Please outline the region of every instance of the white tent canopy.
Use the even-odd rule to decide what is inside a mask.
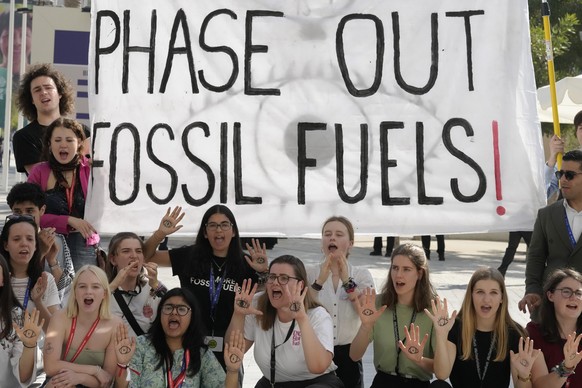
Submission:
[[[559,122],[563,124],[572,124],[575,115],[582,110],[582,74],[575,77],[566,77],[556,82],[556,92],[558,107]],[[550,89],[549,85],[537,89],[537,96],[538,102],[537,106],[539,118],[541,122],[553,122],[551,102]]]

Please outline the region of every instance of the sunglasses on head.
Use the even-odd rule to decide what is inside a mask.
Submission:
[[[562,176],[568,181],[570,181],[575,178],[576,175],[582,174],[582,172],[578,172],[567,170],[559,170],[555,172],[555,176],[556,176],[558,180],[562,178]]]
[[[32,221],[34,222],[35,220],[33,216],[28,214],[10,214],[6,216],[5,222],[12,221],[18,221],[23,220],[28,221]]]

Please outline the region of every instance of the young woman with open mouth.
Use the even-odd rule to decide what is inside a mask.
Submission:
[[[108,249],[108,258],[106,264],[106,270],[110,284],[110,289],[113,296],[111,300],[111,310],[112,314],[121,318],[129,327],[130,335],[135,336],[142,335],[148,331],[156,316],[157,308],[161,297],[167,291],[165,287],[157,278],[157,263],[144,263],[144,257],[143,253],[144,243],[134,232],[121,232],[111,238]]]
[[[201,310],[207,344],[225,369],[223,350],[224,336],[232,315],[237,283],[241,284],[244,279],[250,278],[257,283],[260,274],[267,271],[268,261],[265,245],[261,247],[257,241],[253,240],[253,246],[247,246],[250,255],[245,255],[241,247],[239,230],[235,217],[229,208],[223,205],[214,205],[207,210],[202,217],[194,245],[177,248],[164,251],[155,249],[165,237],[181,228],[180,222],[185,215],[180,207],[169,209],[161,221],[156,232],[146,241],[144,255],[147,262],[153,262],[163,266],[172,266],[173,274],[179,276],[181,287],[186,288],[193,293]]]
[[[370,341],[374,341],[374,364],[377,372],[372,384],[373,388],[392,386],[421,387],[428,387],[433,373],[432,359],[435,339],[430,318],[424,313],[424,309],[430,306],[430,301],[437,295],[430,281],[427,261],[423,248],[412,244],[403,244],[393,250],[388,277],[376,304],[375,290],[367,290],[363,300],[357,300],[361,325],[350,349],[350,357],[354,360],[361,360]],[[426,333],[422,339],[419,333]]]
[[[534,346],[542,351],[545,362],[534,364],[533,376],[542,376],[538,379],[534,378],[534,385],[546,388],[560,387],[564,386],[574,388],[582,387],[582,367],[578,368],[582,355],[580,348],[580,342],[582,338],[582,274],[572,269],[559,269],[550,274],[544,285],[543,296],[540,307],[540,323],[530,322],[525,326],[530,336],[534,341]]]
[[[534,363],[543,363],[539,350],[535,350],[533,344],[522,327],[511,318],[508,311],[508,298],[503,276],[497,269],[483,267],[474,272],[468,284],[462,306],[457,317],[456,311],[449,315],[447,302],[437,299],[432,302],[432,313],[426,310],[427,315],[432,319],[437,340],[434,361],[434,372],[438,380],[432,383],[431,387],[508,387],[512,378],[514,387],[518,388],[531,387],[533,379],[531,374]],[[451,386],[445,381],[449,377]]]
[[[46,194],[46,211],[41,217],[41,228],[54,227],[56,232],[64,235],[72,257],[75,271],[87,264],[97,264],[94,245],[99,242],[99,237],[94,227],[84,219],[85,203],[90,171],[89,161],[82,153],[82,145],[85,140],[85,134],[81,124],[73,120],[65,118],[59,118],[48,126],[45,133],[42,158],[46,161],[36,165],[29,174],[28,181],[39,185]]]
[[[307,283],[307,277],[304,265],[297,257],[284,255],[275,259],[270,263],[266,291],[253,300],[258,285],[251,286],[250,280],[245,280],[234,304],[234,312],[228,332],[244,329],[244,335],[247,351],[254,343],[254,358],[264,376],[256,383],[255,388],[286,387],[290,388],[321,387],[342,388],[343,384],[333,371],[337,368],[332,360],[333,356],[333,325],[330,315],[314,298],[313,291]]]
[[[334,216],[327,219],[324,223],[322,229],[321,247],[323,254],[322,262],[317,265],[306,266],[309,282],[319,301],[329,312],[333,321],[334,347],[334,354],[333,361],[337,366],[336,373],[344,384],[345,388],[362,388],[364,383],[362,361],[352,361],[349,356],[350,345],[360,326],[356,300],[362,292],[369,288],[374,288],[374,282],[370,271],[366,268],[353,266],[348,260],[349,255],[354,243],[354,227],[347,218],[340,216]]]
[[[205,338],[201,320],[201,314],[194,296],[186,289],[175,288],[170,290],[161,298],[156,317],[148,333],[137,338],[128,335],[126,325],[118,325],[116,339],[117,360],[120,371],[116,376],[116,387],[155,388],[159,387],[208,388],[238,388],[238,376],[244,353],[244,342],[241,332],[235,333],[230,342],[225,344],[225,353],[226,375],[213,353],[204,343]],[[130,382],[126,376],[131,373]]]
[[[122,320],[111,315],[109,306],[110,298],[109,286],[105,272],[96,266],[92,265],[85,265],[78,270],[72,284],[73,293],[70,297],[66,309],[60,310],[54,314],[49,326],[43,351],[45,371],[50,378],[47,387],[71,386],[106,387],[110,385],[116,369],[116,360],[114,338],[115,329]]]
[[[57,312],[60,307],[60,300],[56,283],[52,274],[43,271],[40,260],[38,232],[38,228],[32,216],[26,215],[9,215],[0,235],[2,242],[0,252],[7,260],[12,288],[15,295],[24,310],[31,312],[33,308],[37,309],[44,320],[44,332],[48,329],[49,323],[53,314]]]

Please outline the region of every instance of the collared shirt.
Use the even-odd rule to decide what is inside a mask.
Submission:
[[[579,238],[582,233],[582,211],[578,212],[569,205],[565,199],[563,202],[567,217],[574,239],[575,239],[577,243]]]
[[[318,301],[325,307],[331,316],[333,323],[334,346],[350,344],[360,328],[360,319],[358,313],[353,306],[341,284],[341,279],[338,283],[337,289],[334,290],[332,276],[331,274],[322,286],[322,290],[314,293],[318,296]],[[374,282],[371,274],[367,268],[352,266],[348,261],[348,268],[349,276],[353,278],[358,287],[354,292],[363,292],[367,287],[374,288]],[[322,263],[314,266],[306,266],[308,276],[308,280],[310,285],[316,280],[319,275]]]

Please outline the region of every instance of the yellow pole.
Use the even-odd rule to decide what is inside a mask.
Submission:
[[[542,15],[544,31],[544,37],[546,49],[546,56],[548,71],[551,101],[553,121],[554,135],[560,136],[560,130],[556,90],[556,86],[552,44],[551,39],[550,12],[550,8],[547,0],[542,0]],[[561,169],[562,159],[562,155],[560,152],[557,156],[557,170]]]

